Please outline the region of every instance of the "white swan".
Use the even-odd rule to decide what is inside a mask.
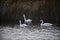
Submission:
[[[26,19],[25,14],[23,14],[23,15],[25,22],[25,23],[29,24],[33,21],[30,19]]]
[[[21,20],[18,22],[20,23],[20,27],[26,27],[28,25],[24,24],[21,24]]]
[[[50,23],[44,23],[43,20],[40,20],[41,24],[40,25],[41,27],[45,27],[46,25],[46,27],[54,25]]]

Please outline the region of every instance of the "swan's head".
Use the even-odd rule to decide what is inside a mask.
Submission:
[[[40,22],[43,23],[43,20],[41,18]]]
[[[42,20],[41,18],[40,22],[44,21]]]

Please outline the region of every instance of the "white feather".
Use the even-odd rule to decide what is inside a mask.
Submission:
[[[21,20],[19,21],[20,23],[20,27],[26,27],[28,25],[24,24],[21,24]]]

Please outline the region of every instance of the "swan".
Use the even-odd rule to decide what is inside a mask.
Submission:
[[[46,27],[51,26],[54,24],[48,23],[44,23],[42,19],[39,21],[41,22],[40,26],[42,27]]]
[[[28,25],[24,24],[21,24],[21,20],[18,22],[20,23],[20,27],[26,27]]]
[[[25,23],[30,24],[31,24],[32,20],[30,19],[26,19],[25,14],[23,14],[23,15],[25,22]]]

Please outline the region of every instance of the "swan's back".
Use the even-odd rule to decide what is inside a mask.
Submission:
[[[45,23],[43,24],[49,26],[54,25],[50,23]]]
[[[32,24],[32,20],[31,19],[27,19],[26,21],[25,19],[25,23],[29,25]]]
[[[26,27],[28,25],[24,24],[21,24],[20,27]]]
[[[28,19],[24,21],[28,22],[31,22],[33,20],[30,19]]]
[[[40,25],[43,27],[44,26],[52,26],[54,24],[49,23],[45,23]]]
[[[25,24],[23,24],[23,26],[28,26]]]

